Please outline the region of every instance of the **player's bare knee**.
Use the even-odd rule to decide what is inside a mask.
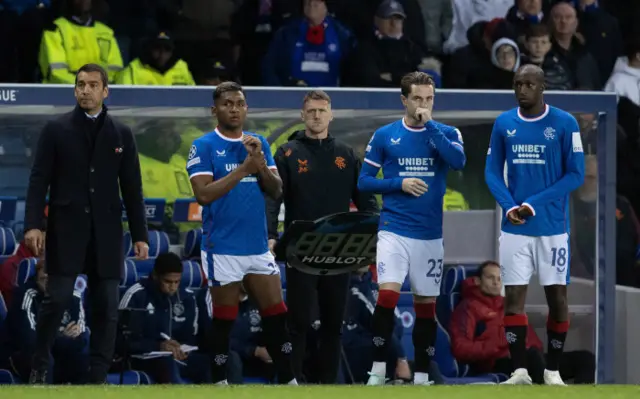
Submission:
[[[388,283],[383,283],[379,284],[379,291],[386,290],[395,292],[399,293],[401,289],[401,284],[397,283],[390,282]]]
[[[414,304],[426,304],[435,303],[437,299],[437,297],[423,296],[414,294],[413,297]]]
[[[554,285],[545,287],[545,293],[549,309],[549,317],[556,321],[566,321],[568,318],[568,304],[567,287],[563,285]]]
[[[521,285],[519,286],[505,286],[505,314],[523,314],[525,305],[527,290],[527,285]]]
[[[262,309],[270,308],[283,302],[282,289],[282,284],[279,273],[275,275],[249,274],[244,277],[244,286],[247,291],[256,301],[259,308]]]
[[[214,306],[237,306],[239,302],[240,294],[240,282],[234,282],[220,286],[215,286],[210,288],[213,302]]]

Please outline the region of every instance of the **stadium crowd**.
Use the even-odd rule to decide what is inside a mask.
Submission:
[[[230,80],[253,86],[398,87],[401,76],[415,70],[428,72],[442,88],[509,89],[518,66],[530,63],[542,66],[549,90],[608,90],[619,94],[618,119],[617,284],[640,287],[638,256],[640,226],[635,215],[640,211],[640,31],[633,25],[640,17],[640,3],[615,0],[548,1],[544,0],[224,0],[214,1],[180,0],[0,0],[0,83],[74,83],[76,69],[91,61],[106,67],[112,84],[143,85],[214,85]],[[117,373],[122,368],[144,371],[153,383],[210,383],[206,352],[206,327],[211,325],[211,298],[204,281],[185,277],[196,254],[185,253],[182,259],[164,249],[147,263],[134,265],[130,272],[137,277],[122,282],[121,318],[118,351],[112,371]],[[503,311],[495,264],[488,263],[470,273],[457,288],[462,298],[442,330],[451,335],[451,358],[471,371],[450,373],[448,359],[439,356],[430,374],[437,384],[451,382],[450,378],[503,372],[507,352],[503,325],[486,315]],[[0,263],[0,293],[9,312],[0,316],[0,368],[9,369],[19,380],[27,381],[35,337],[36,310],[47,283],[45,260],[36,261],[23,242],[12,256]],[[352,275],[344,327],[340,382],[357,383],[366,382],[371,342],[370,322],[376,295],[375,273],[363,269]],[[240,313],[232,335],[228,380],[232,383],[274,380],[273,362],[261,339],[260,314],[244,293]],[[81,382],[88,363],[88,339],[91,314],[85,314],[83,294],[87,284],[79,277],[73,302],[65,313],[53,351],[54,371],[48,374],[54,382]],[[597,168],[593,148],[587,157],[585,185],[574,195],[572,217],[575,229],[595,224]],[[390,380],[411,381],[411,368],[402,341],[405,318],[398,310],[397,331],[389,354]],[[582,383],[592,382],[594,361],[589,352],[567,353],[561,371],[564,379]],[[574,262],[593,276],[595,236],[573,236]],[[318,324],[314,317],[309,332],[305,372],[308,382],[314,382]],[[544,359],[542,344],[533,331],[527,344],[533,381],[540,381],[538,366]],[[578,115],[584,131],[594,131],[595,118],[591,115]],[[168,351],[173,356],[153,357],[149,352]]]

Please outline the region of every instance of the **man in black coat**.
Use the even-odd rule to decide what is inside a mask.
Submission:
[[[44,383],[48,372],[50,352],[66,307],[73,295],[75,281],[78,274],[87,274],[91,324],[90,353],[90,368],[86,379],[91,383],[104,383],[112,361],[117,329],[119,294],[118,288],[123,263],[122,214],[120,192],[127,212],[136,255],[142,260],[148,257],[148,238],[139,162],[134,138],[130,128],[112,119],[103,103],[108,94],[107,75],[103,68],[94,64],[87,64],[80,68],[76,76],[75,95],[78,104],[73,111],[47,123],[40,136],[30,177],[25,210],[25,242],[37,257],[45,253],[49,282],[37,318],[37,340],[30,379],[30,383]],[[49,195],[46,243],[44,237],[43,228],[47,191]]]
[[[277,237],[278,214],[283,200],[285,205],[285,229],[295,220],[315,220],[334,213],[349,212],[351,200],[360,211],[378,212],[378,206],[374,195],[359,192],[357,184],[361,163],[352,148],[328,134],[329,123],[333,119],[329,95],[322,91],[315,90],[308,93],[303,100],[302,118],[307,130],[298,132],[291,136],[288,142],[279,147],[274,157],[283,185],[283,196],[277,201],[267,200],[267,218],[269,234],[269,246],[273,251]],[[302,373],[306,345],[306,336],[312,321],[312,305],[317,301],[320,316],[319,351],[322,355],[317,378],[321,384],[336,384],[341,351],[340,340],[348,294],[350,278],[350,273],[328,276],[320,276],[308,274],[288,266],[286,270],[287,288],[287,300],[293,349],[293,366],[296,380],[310,382]]]

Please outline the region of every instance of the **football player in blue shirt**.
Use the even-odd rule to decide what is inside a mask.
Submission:
[[[540,284],[544,287],[549,309],[547,324],[548,354],[544,380],[547,385],[564,385],[558,370],[569,325],[568,315],[567,284],[569,280],[569,194],[582,185],[584,178],[584,155],[578,123],[573,115],[544,103],[544,73],[538,66],[526,65],[519,69],[514,78],[514,90],[519,106],[500,115],[495,121],[486,160],[485,179],[490,190],[504,212],[500,240],[499,255],[506,295],[504,325],[514,370],[511,378],[504,384],[532,384],[526,365],[526,337],[528,320],[524,308],[529,281],[533,273],[537,272]],[[506,184],[504,172],[505,162],[507,167]]]
[[[398,301],[400,289],[408,273],[414,297],[416,320],[413,332],[413,341],[415,349],[414,385],[430,385],[428,370],[435,351],[437,324],[435,317],[435,302],[440,292],[444,252],[442,236],[443,213],[443,199],[446,189],[446,180],[449,169],[461,170],[466,162],[461,134],[458,129],[432,120],[431,115],[434,99],[435,84],[430,76],[422,72],[413,72],[404,76],[401,81],[401,99],[406,111],[402,119],[378,129],[368,145],[358,184],[360,191],[379,193],[383,195],[377,246],[377,268],[379,293],[372,323],[374,359],[368,385],[384,385],[386,372],[387,346],[391,341],[394,325],[394,310]],[[376,178],[381,167],[385,178]]]
[[[213,321],[211,342],[213,383],[227,384],[225,366],[228,357],[230,332],[238,313],[238,303],[241,282],[257,303],[261,312],[267,350],[274,361],[280,383],[298,385],[292,373],[290,355],[292,348],[286,324],[286,307],[283,301],[279,269],[268,247],[264,192],[275,199],[282,193],[282,184],[268,144],[264,138],[255,134],[242,131],[247,112],[247,104],[242,87],[235,82],[225,82],[216,87],[213,98],[212,114],[218,119],[218,127],[213,131],[195,140],[188,157],[187,168],[196,199],[203,208],[203,235],[201,251],[202,264],[212,291],[213,303]]]

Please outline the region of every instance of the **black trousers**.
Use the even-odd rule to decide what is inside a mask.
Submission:
[[[320,361],[317,379],[321,384],[333,384],[337,381],[341,352],[341,334],[349,287],[350,273],[332,276],[317,276],[304,273],[292,267],[286,267],[287,287],[287,303],[289,319],[289,325],[293,347],[293,354],[292,358],[294,374],[299,381],[307,381],[302,371],[307,345],[307,333],[313,320],[312,316],[317,314],[321,324],[319,331],[319,351],[322,355]]]
[[[88,280],[87,284],[88,314],[90,332],[89,355],[89,369],[85,380],[90,383],[104,383],[112,363],[115,346],[118,322],[119,288],[119,279],[101,279],[95,270],[86,270]],[[47,288],[37,316],[36,333],[36,345],[32,363],[32,369],[40,371],[48,370],[50,355],[64,312],[70,305],[73,295],[77,276],[58,275],[54,274],[48,276]],[[94,247],[95,241],[92,239],[88,249],[88,258],[95,254]],[[96,265],[94,261],[86,263]]]

